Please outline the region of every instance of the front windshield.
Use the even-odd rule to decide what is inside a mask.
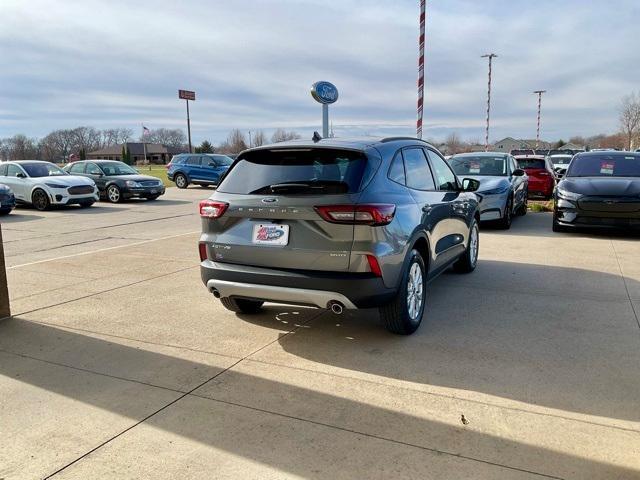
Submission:
[[[22,163],[21,165],[28,175],[30,177],[35,178],[51,176],[63,176],[68,174],[55,165],[50,163],[42,162],[44,163],[38,163],[34,162],[32,163]]]
[[[136,175],[139,173],[135,169],[128,165],[122,162],[101,162],[100,166],[104,173],[109,176],[114,175]]]
[[[499,156],[464,156],[455,156],[451,158],[449,162],[456,175],[461,176],[467,175],[490,176],[507,176],[506,158]]]
[[[611,155],[604,154],[598,155],[579,156],[575,157],[568,170],[566,177],[640,177],[640,155],[629,154],[627,155]]]

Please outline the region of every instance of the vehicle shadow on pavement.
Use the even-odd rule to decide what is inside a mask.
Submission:
[[[161,411],[114,441],[106,462],[133,462],[127,469],[143,464],[156,473],[174,447],[159,431],[164,431],[306,478],[327,478],[326,469],[333,469],[342,478],[382,476],[379,467],[369,463],[372,454],[379,465],[386,464],[401,476],[430,472],[432,462],[476,461],[466,467],[481,477],[493,479],[498,471],[506,478],[533,471],[552,476],[576,475],[581,478],[637,478],[638,472],[631,469],[575,456],[474,430],[474,426],[433,421],[401,411],[365,403],[296,385],[286,379],[275,380],[230,369],[185,398]],[[83,427],[81,402],[132,419],[132,425],[153,412],[132,414],[131,402],[145,404],[143,398],[113,400],[114,381],[139,382],[145,389],[146,395],[153,395],[148,386],[167,387],[161,379],[167,370],[177,377],[196,373],[205,380],[220,374],[221,368],[20,319],[14,318],[0,322],[0,338],[16,338],[15,347],[9,341],[1,351],[0,375],[15,380],[13,397],[19,384],[25,383],[70,399],[69,407],[77,410],[73,438],[91,435],[91,426]],[[0,451],[2,468],[17,472],[44,449],[55,454],[43,475],[49,475],[68,463],[71,438],[64,441],[51,441],[47,438],[16,452],[12,458],[6,458],[7,450]],[[28,410],[34,405],[4,404],[0,403],[4,415],[20,415],[20,430],[14,433],[13,442],[20,442],[20,432],[39,431],[47,421],[47,416],[55,416],[64,412]],[[409,340],[385,336],[387,347],[378,342],[379,350],[393,349]],[[378,354],[371,354],[373,335],[367,339],[367,358],[372,364],[384,359]],[[126,438],[143,435],[142,441],[133,449]],[[94,461],[101,454],[98,450],[75,466]],[[429,363],[410,357],[406,363],[419,362],[418,369],[428,368]],[[87,450],[73,446],[74,459]],[[153,427],[144,436],[140,431],[144,426]],[[183,472],[193,459],[184,458]],[[373,470],[370,475],[363,473],[365,468]],[[382,374],[391,372],[373,368]],[[21,351],[26,345],[31,353]],[[449,463],[449,468],[462,466]]]
[[[12,213],[5,215],[0,216],[0,223],[4,225],[5,224],[19,223],[31,221],[41,219],[45,217],[38,215],[26,215],[18,213],[17,214],[15,209]]]
[[[605,273],[579,269],[494,261],[481,261],[473,275],[443,274],[427,288],[427,306],[422,324],[415,334],[405,337],[390,334],[381,326],[376,310],[354,312],[338,316],[327,313],[310,323],[303,333],[281,338],[281,349],[294,357],[278,356],[276,360],[305,368],[331,370],[336,368],[424,385],[453,388],[560,410],[636,422],[640,420],[638,401],[640,397],[640,328],[626,289],[636,301],[636,312],[640,303],[640,282]]]

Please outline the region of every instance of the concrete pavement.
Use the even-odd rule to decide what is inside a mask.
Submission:
[[[548,214],[532,214],[515,220],[511,231],[482,230],[481,263],[472,275],[445,274],[430,285],[425,322],[411,338],[389,335],[378,323],[374,310],[336,316],[316,310],[269,305],[259,316],[237,316],[223,309],[200,283],[196,245],[199,227],[195,203],[212,191],[206,189],[170,190],[161,200],[46,212],[23,209],[2,222],[14,319],[0,322],[0,478],[466,478],[640,478],[640,323],[640,242],[634,237],[552,233]]]

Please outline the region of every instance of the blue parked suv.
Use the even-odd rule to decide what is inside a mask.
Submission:
[[[169,180],[174,182],[178,188],[186,188],[191,184],[206,186],[207,185],[217,185],[221,177],[228,169],[233,162],[231,158],[224,155],[212,154],[180,154],[173,157],[171,161],[167,166],[168,169],[167,176]]]

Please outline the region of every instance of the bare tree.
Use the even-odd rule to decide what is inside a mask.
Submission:
[[[631,150],[633,147],[633,143],[636,137],[640,132],[640,96],[634,92],[622,98],[619,114],[619,121],[622,133],[625,135],[626,143],[625,148]]]
[[[463,147],[463,143],[457,133],[453,132],[448,135],[445,141],[446,150],[448,154],[453,154],[457,153],[461,151]]]
[[[156,143],[178,148],[183,147],[186,141],[186,134],[180,129],[171,129],[161,128],[152,130],[143,138],[139,140],[148,143]]]
[[[301,138],[297,132],[283,130],[285,129],[278,128],[273,134],[271,139],[272,143],[277,143]]]
[[[103,145],[102,140],[102,133],[94,128],[93,127],[81,126],[72,130],[74,137],[74,142],[73,149],[76,154],[81,151],[88,152],[102,148]]]
[[[238,153],[248,148],[247,142],[244,133],[238,129],[233,129],[229,134],[226,140],[220,144],[217,150],[221,153],[234,154]]]
[[[14,160],[37,159],[39,156],[39,151],[37,141],[22,134],[17,134],[11,137],[0,140],[0,154],[4,160]]]
[[[261,146],[267,143],[267,139],[266,136],[262,130],[257,130],[259,131],[256,131],[254,136],[253,139],[253,146]]]

